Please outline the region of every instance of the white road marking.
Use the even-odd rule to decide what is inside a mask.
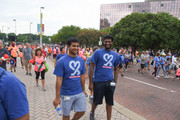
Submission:
[[[138,82],[143,84],[148,85],[152,87],[158,88],[164,90],[171,92],[173,92],[173,93],[177,91],[166,89],[168,88],[165,88],[155,85],[145,82],[138,80],[133,78],[127,77],[124,76],[125,79],[127,79]]]

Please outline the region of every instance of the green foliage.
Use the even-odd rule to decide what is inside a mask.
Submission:
[[[65,44],[68,38],[71,37],[76,37],[78,32],[80,31],[80,27],[75,26],[71,25],[72,26],[65,26],[60,29],[57,34],[52,36],[51,39],[51,40],[53,43],[57,43],[62,42],[64,44]]]
[[[110,31],[110,34],[114,36],[115,41],[114,42],[115,45],[120,46],[124,46],[129,47],[127,46],[132,46],[133,50],[140,49],[152,49],[156,51],[157,49],[166,48],[177,48],[180,44],[180,34],[179,36],[180,28],[180,22],[178,19],[167,13],[159,13],[155,14],[149,13],[131,13],[133,14],[127,16],[119,21],[118,23],[114,25]]]
[[[98,40],[99,42],[100,37],[105,37],[103,36],[107,33],[103,32],[101,32],[97,30],[93,29],[83,29],[77,34],[77,38],[79,39],[81,45],[86,45],[86,47],[89,47],[94,45],[98,45]]]

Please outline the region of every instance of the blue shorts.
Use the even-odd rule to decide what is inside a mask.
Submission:
[[[148,63],[146,61],[145,63],[145,67],[148,67]]]
[[[74,108],[74,112],[82,112],[87,110],[86,99],[86,95],[84,93],[80,93],[80,94],[68,96],[64,95],[61,95],[61,104],[63,111],[64,116],[69,116],[69,115],[72,109],[73,110]]]

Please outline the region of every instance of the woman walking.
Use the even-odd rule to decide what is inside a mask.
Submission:
[[[35,65],[34,69],[36,76],[36,85],[38,88],[39,84],[38,86],[39,77],[41,74],[42,81],[42,85],[43,89],[42,87],[43,91],[46,91],[45,86],[45,67],[44,63],[46,62],[44,56],[42,54],[42,50],[39,48],[35,50],[35,55],[33,59],[34,59]]]

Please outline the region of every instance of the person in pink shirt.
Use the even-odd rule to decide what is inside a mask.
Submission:
[[[45,86],[45,67],[44,63],[46,62],[45,59],[46,58],[42,55],[42,51],[41,48],[39,48],[35,50],[35,57],[34,55],[33,60],[35,64],[34,69],[36,76],[36,86],[38,87],[39,76],[41,75],[42,81],[42,87],[43,91],[46,91]]]
[[[174,81],[176,78],[179,78],[180,81],[180,64],[179,67],[176,72],[176,77],[173,78]]]

